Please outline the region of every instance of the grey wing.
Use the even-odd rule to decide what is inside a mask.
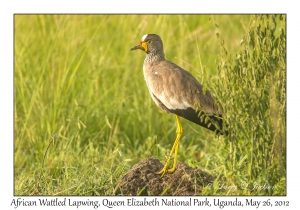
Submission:
[[[156,104],[161,103],[169,110],[175,110],[179,109],[182,110],[190,108],[194,109],[197,104],[199,109],[207,113],[216,113],[218,109],[209,91],[203,92],[203,87],[189,72],[184,70],[175,64],[168,61],[163,61],[149,72],[147,84],[150,92],[155,96],[151,96],[156,103]]]

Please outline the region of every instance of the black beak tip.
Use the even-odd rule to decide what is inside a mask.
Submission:
[[[138,48],[139,47],[135,46],[131,48],[130,51],[138,49]]]

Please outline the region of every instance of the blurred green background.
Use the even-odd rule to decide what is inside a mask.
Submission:
[[[15,195],[111,195],[117,179],[126,173],[134,164],[147,157],[153,156],[160,159],[163,163],[174,142],[176,126],[175,117],[161,112],[150,98],[143,76],[142,67],[145,54],[141,51],[130,51],[131,46],[137,45],[144,34],[153,33],[160,35],[164,43],[166,58],[191,72],[205,86],[213,89],[225,105],[229,98],[224,98],[213,85],[219,85],[220,57],[226,48],[226,56],[232,55],[228,60],[232,60],[241,49],[241,42],[255,22],[251,15],[14,15],[15,42],[14,59],[14,155]],[[236,170],[228,171],[229,167],[224,168],[228,161],[227,156],[235,145],[228,143],[228,139],[218,138],[211,132],[183,119],[184,134],[180,145],[178,160],[200,168],[212,174],[229,185],[239,185],[243,183],[266,182],[265,178],[258,179],[259,175],[253,176],[249,168],[240,168],[239,176],[235,177]],[[260,195],[285,194],[285,172],[278,175],[271,185],[278,184],[275,191],[265,190],[254,192],[248,190],[228,191],[218,191],[214,189],[205,189],[203,194],[236,195],[256,194]],[[243,164],[246,159],[244,154],[237,160],[235,164]],[[285,28],[285,23],[277,18],[280,24]]]

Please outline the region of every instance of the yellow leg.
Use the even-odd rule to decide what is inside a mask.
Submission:
[[[177,163],[177,156],[178,152],[179,144],[183,131],[183,129],[180,120],[179,116],[176,115],[177,128],[176,133],[177,134],[176,139],[173,146],[169,156],[166,163],[162,169],[158,172],[155,173],[160,174],[161,174],[162,177],[166,172],[169,173],[173,173],[175,171]],[[168,170],[170,163],[171,159],[173,154],[174,154],[174,158],[173,167],[169,169]]]

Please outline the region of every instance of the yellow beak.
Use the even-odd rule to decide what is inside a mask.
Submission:
[[[146,52],[148,51],[148,49],[147,42],[143,42],[143,40],[140,45],[135,46],[130,49],[131,50],[141,49],[142,50]]]

